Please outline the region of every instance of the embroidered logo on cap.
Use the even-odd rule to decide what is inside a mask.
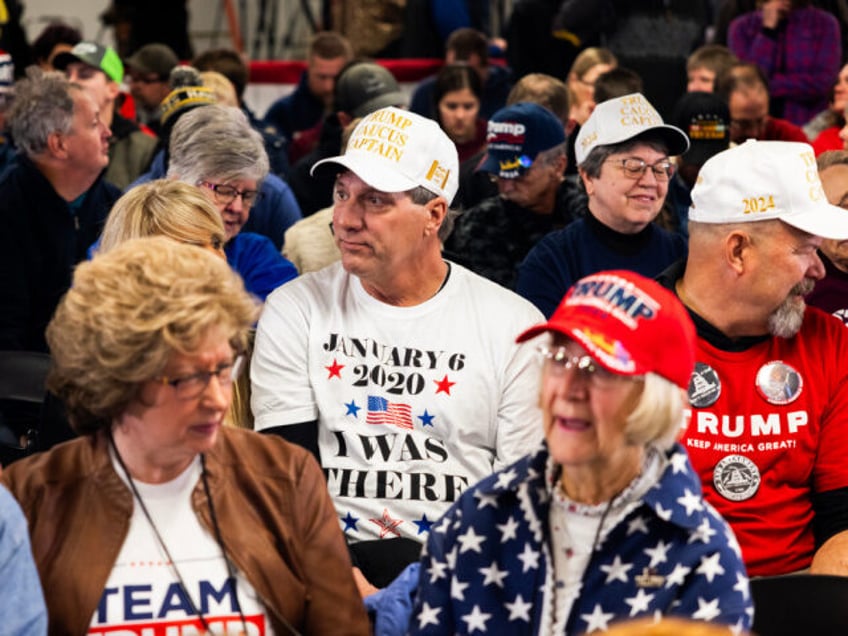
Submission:
[[[664,124],[656,110],[653,107],[640,93],[629,97],[622,98],[621,102],[620,115],[620,124],[625,127],[636,126],[659,126]]]
[[[587,305],[596,307],[601,310],[610,314],[632,329],[636,329],[638,320],[643,319],[654,319],[661,304],[630,282],[615,276],[600,275],[587,277],[575,284],[565,303],[569,305]]]
[[[376,154],[395,162],[401,162],[408,140],[408,134],[406,130],[414,123],[409,117],[390,110],[379,110],[366,117],[356,129],[348,144],[349,149]]]

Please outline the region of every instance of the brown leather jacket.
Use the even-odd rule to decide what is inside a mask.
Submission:
[[[352,577],[350,558],[320,468],[310,453],[278,438],[238,429],[222,428],[214,448],[206,454],[208,480],[223,540],[231,559],[250,582],[263,601],[277,636],[294,633],[280,620],[281,616],[303,634],[370,634],[369,622]],[[2,479],[19,501],[29,522],[32,547],[48,606],[50,634],[86,634],[128,530],[133,504],[132,494],[116,473],[109,458],[107,437],[102,433],[62,444],[43,454],[21,460],[3,471]],[[197,483],[191,502],[203,526],[213,532],[202,484]]]

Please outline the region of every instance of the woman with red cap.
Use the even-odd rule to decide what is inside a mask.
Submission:
[[[589,633],[630,617],[668,615],[725,624],[741,631],[750,628],[752,612],[746,572],[732,530],[702,498],[701,486],[683,447],[676,443],[684,418],[684,396],[694,365],[695,330],[685,309],[671,292],[632,271],[604,271],[581,279],[572,287],[549,321],[520,334],[518,342],[546,338],[538,349],[545,362],[540,392],[546,441],[540,450],[471,487],[431,530],[421,568],[421,579],[410,628],[413,635],[483,631],[514,634]]]

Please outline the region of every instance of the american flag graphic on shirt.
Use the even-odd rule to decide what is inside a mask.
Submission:
[[[409,429],[413,429],[413,424],[411,416],[411,407],[407,404],[391,402],[382,397],[369,395],[367,400],[368,410],[366,419],[366,423],[371,424],[384,424],[396,426],[400,428]]]

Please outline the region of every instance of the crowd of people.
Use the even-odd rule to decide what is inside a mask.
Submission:
[[[395,634],[552,633],[684,633],[696,623],[713,623],[738,636],[750,632],[756,613],[748,578],[800,573],[848,576],[848,381],[848,64],[843,65],[844,15],[803,0],[725,1],[712,29],[708,2],[664,3],[674,38],[643,3],[518,0],[505,42],[462,20],[479,19],[477,2],[448,19],[446,3],[411,4],[458,28],[444,34],[444,65],[409,94],[388,71],[339,30],[314,35],[299,83],[259,118],[244,100],[249,68],[235,50],[212,49],[185,63],[164,43],[148,43],[125,57],[61,24],[45,28],[16,82],[10,56],[0,56],[0,220],[0,356],[33,351],[51,356],[36,442],[0,472],[0,586],[10,600],[0,614],[11,633]],[[542,19],[555,52],[571,51],[569,68],[539,59],[546,41],[526,42]],[[19,410],[0,404],[0,426],[17,438]],[[633,53],[647,38],[671,38],[660,57]]]

